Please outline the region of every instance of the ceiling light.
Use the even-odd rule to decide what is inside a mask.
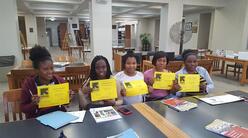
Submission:
[[[50,17],[49,20],[51,21],[55,21],[57,19],[54,17]]]

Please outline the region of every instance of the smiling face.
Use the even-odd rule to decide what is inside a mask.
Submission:
[[[47,82],[48,82],[53,79],[53,72],[54,72],[53,68],[53,64],[52,60],[46,60],[44,61],[39,63],[38,73],[40,78],[41,79]]]
[[[131,74],[135,73],[137,66],[137,62],[135,57],[128,57],[125,63],[125,72],[129,73],[127,74]]]
[[[102,59],[98,61],[97,60],[95,68],[96,74],[99,80],[100,79],[105,79],[106,78],[107,70],[107,66],[106,62]]]
[[[166,67],[167,61],[168,60],[164,57],[160,57],[162,58],[157,59],[155,67],[157,71],[164,71],[162,70]]]
[[[184,62],[185,64],[185,65],[187,72],[192,73],[194,73],[196,71],[196,67],[198,66],[197,58],[196,55],[189,55]]]

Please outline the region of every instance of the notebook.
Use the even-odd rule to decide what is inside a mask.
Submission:
[[[112,136],[106,137],[109,138],[139,138],[139,137],[136,132],[132,129],[130,129],[132,128],[128,129],[125,131],[119,134]]]
[[[198,104],[194,103],[184,100],[175,98],[171,98],[169,99],[160,101],[163,102],[161,103],[168,105],[168,106],[173,108],[174,109],[178,111],[187,111],[189,110],[197,107],[197,105]]]
[[[195,96],[194,97],[199,99],[200,100],[205,102],[211,105],[215,105],[228,103],[244,100],[244,98],[243,98],[229,94],[225,94],[225,95],[218,96],[208,97],[202,98]]]
[[[220,134],[226,137],[233,138],[247,138],[248,136],[248,129],[243,127],[241,127],[237,125],[227,122],[217,119],[215,120],[211,123],[205,127],[206,129],[215,133]]]
[[[69,123],[74,120],[78,119],[79,118],[68,113],[60,111],[54,111],[56,112],[52,112],[38,117],[36,119],[42,123],[43,124],[51,127],[55,129],[57,129]]]

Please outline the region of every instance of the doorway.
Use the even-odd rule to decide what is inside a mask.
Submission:
[[[52,47],[53,47],[52,38],[52,33],[51,28],[46,28],[47,37],[48,43],[49,46]]]

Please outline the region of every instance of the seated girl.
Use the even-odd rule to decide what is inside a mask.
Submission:
[[[204,68],[200,66],[198,66],[197,55],[196,53],[192,52],[188,51],[190,52],[183,53],[184,67],[180,70],[176,72],[177,76],[179,74],[199,74],[200,76],[200,94],[206,94],[210,92],[214,88],[214,84],[210,76],[209,75],[208,71]],[[194,95],[198,93],[196,93],[186,93],[186,95]],[[182,93],[177,93],[177,96],[182,96]]]
[[[176,81],[174,82],[171,90],[154,89],[153,87],[154,79],[154,73],[157,72],[171,72],[165,69],[167,64],[169,63],[169,61],[167,57],[165,52],[161,51],[158,52],[156,52],[152,60],[152,64],[154,65],[154,68],[151,69],[144,72],[144,80],[148,86],[149,94],[147,98],[146,96],[146,101],[159,100],[167,98],[170,98],[170,93],[173,93],[179,90],[180,88]]]
[[[124,69],[124,70],[120,72],[115,75],[115,78],[123,84],[124,81],[143,80],[144,80],[144,77],[142,73],[138,71],[136,71],[137,65],[137,61],[135,55],[130,50],[127,54],[122,57],[122,66]],[[126,91],[123,86],[121,90],[122,97],[123,95],[123,103],[128,105],[129,104],[137,103],[139,102],[143,102],[143,95],[134,96],[128,97],[126,97]]]
[[[53,66],[53,62],[50,54],[45,47],[38,46],[34,46],[30,51],[30,57],[29,57],[32,62],[33,68],[36,70],[37,74],[26,79],[22,87],[21,102],[21,109],[25,114],[27,119],[30,118],[34,118],[41,115],[51,112],[59,110],[64,111],[66,111],[65,107],[63,106],[64,105],[45,108],[38,108],[38,105],[40,97],[37,94],[37,86],[48,85],[64,83],[64,79],[60,77],[53,74],[54,73]]]
[[[92,90],[91,90],[89,85],[91,80],[99,80],[108,79],[112,78],[112,74],[108,60],[105,57],[101,56],[97,56],[92,60],[90,74],[88,79],[83,83],[83,87],[81,92],[79,92],[80,108],[86,109],[87,110],[91,108],[109,106],[120,105],[124,102],[122,102],[122,98],[120,94],[120,84],[117,80],[117,90],[116,90],[118,97],[117,99],[112,99],[99,101],[93,102],[91,100],[91,94]],[[108,90],[105,91],[108,92]]]

